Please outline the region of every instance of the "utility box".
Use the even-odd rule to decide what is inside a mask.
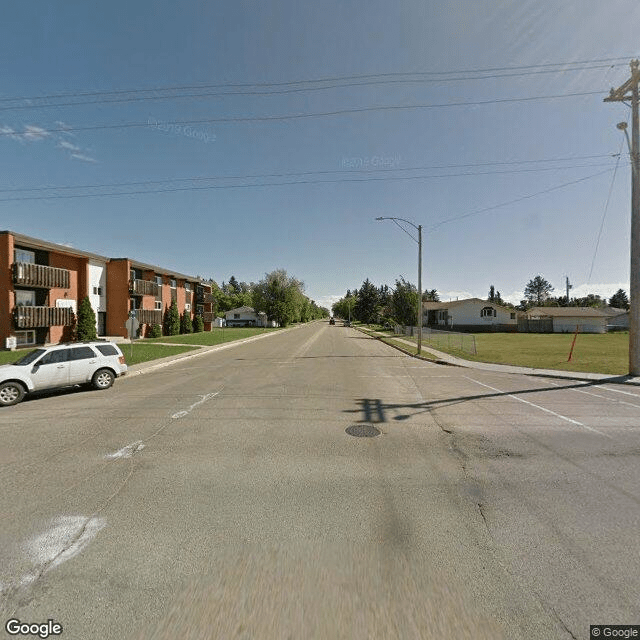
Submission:
[[[5,338],[5,348],[12,351],[16,350],[17,346],[17,338],[13,336],[12,336]]]

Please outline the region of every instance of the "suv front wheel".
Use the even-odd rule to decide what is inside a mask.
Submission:
[[[107,389],[112,386],[115,378],[113,373],[108,369],[99,369],[92,377],[92,387],[98,390],[102,390]]]
[[[6,382],[0,385],[0,406],[10,406],[19,403],[25,395],[24,387],[20,383],[14,382]]]

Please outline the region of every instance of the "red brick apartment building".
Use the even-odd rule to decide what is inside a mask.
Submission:
[[[19,346],[61,342],[70,339],[74,316],[80,301],[88,295],[97,320],[98,336],[127,337],[125,323],[131,310],[135,310],[144,335],[149,324],[162,324],[164,311],[175,298],[180,314],[187,311],[192,319],[197,315],[202,315],[206,330],[211,330],[214,314],[211,287],[194,277],[126,258],[110,258],[82,251],[8,231],[0,231],[0,348],[4,347],[6,338],[15,337]]]

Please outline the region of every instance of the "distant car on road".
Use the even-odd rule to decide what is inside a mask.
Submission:
[[[0,366],[0,406],[9,406],[19,403],[27,393],[71,386],[79,384],[89,384],[96,389],[103,390],[112,386],[115,378],[126,374],[127,368],[124,356],[116,344],[104,341],[70,343],[35,349],[12,364]]]
[[[330,326],[331,325],[335,325],[335,320],[332,316],[329,321]]]

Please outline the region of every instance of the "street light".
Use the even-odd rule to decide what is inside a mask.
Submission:
[[[418,334],[418,355],[421,355],[422,341],[422,291],[421,287],[422,265],[422,225],[416,225],[412,222],[398,217],[376,217],[376,221],[388,220],[392,220],[415,241],[418,243],[418,306],[417,310]],[[418,232],[418,241],[402,227],[398,222],[399,221],[404,222],[415,228]]]

